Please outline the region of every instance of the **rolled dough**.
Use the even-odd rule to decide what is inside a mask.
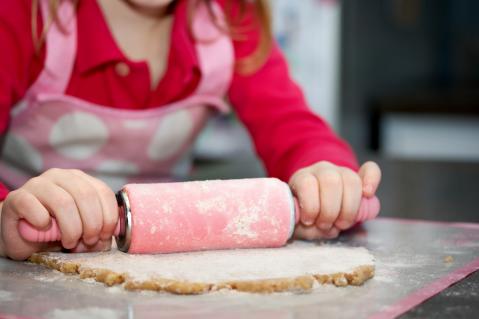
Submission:
[[[364,248],[322,244],[311,242],[295,241],[281,248],[224,250],[152,255],[135,255],[122,253],[115,249],[109,252],[72,254],[62,253],[39,253],[32,256],[29,261],[47,266],[65,273],[77,274],[82,278],[92,278],[109,286],[118,284],[129,290],[146,290],[163,291],[179,294],[197,294],[224,289],[264,293],[291,291],[305,292],[311,290],[315,284],[333,284],[337,286],[360,285],[374,275],[374,257]]]

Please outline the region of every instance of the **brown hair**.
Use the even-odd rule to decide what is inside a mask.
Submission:
[[[250,74],[262,66],[267,59],[272,44],[271,15],[268,0],[226,0],[225,8],[226,22],[226,26],[219,26],[212,7],[212,0],[196,0],[189,2],[188,17],[189,21],[191,22],[194,11],[198,4],[202,2],[206,4],[212,20],[214,21],[218,28],[227,33],[234,39],[240,41],[246,39],[245,34],[253,28],[260,26],[260,37],[255,51],[248,56],[236,61],[236,70],[242,74]],[[39,0],[32,0],[32,21],[31,25],[33,41],[36,52],[39,53],[41,48],[45,41],[47,31],[51,24],[56,23],[62,30],[62,26],[59,21],[57,13],[61,0],[49,0],[50,20],[44,22],[43,30],[39,32],[37,19],[39,7]],[[250,4],[253,4],[254,23],[258,25],[245,26],[239,27],[244,18]],[[239,2],[239,13],[235,12],[233,2]],[[76,7],[80,0],[62,0],[64,1],[72,1]]]

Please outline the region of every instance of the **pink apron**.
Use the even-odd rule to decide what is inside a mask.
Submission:
[[[211,21],[206,7],[200,7],[194,16],[193,29],[197,40],[196,49],[202,74],[201,80],[195,92],[188,98],[168,105],[146,110],[123,110],[97,105],[65,94],[75,61],[77,41],[75,11],[70,1],[63,1],[59,9],[59,16],[68,32],[64,34],[53,24],[47,34],[45,67],[22,101],[13,108],[10,125],[0,159],[0,180],[13,188],[19,187],[30,178],[38,175],[50,168],[76,168],[103,180],[115,190],[130,182],[149,182],[184,178],[188,175],[191,165],[191,147],[213,109],[225,112],[229,110],[223,100],[231,80],[234,60],[232,42]],[[41,0],[41,4],[44,21],[48,21],[47,1]],[[222,17],[221,8],[213,6],[217,16]]]

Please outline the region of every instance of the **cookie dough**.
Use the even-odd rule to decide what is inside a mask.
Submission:
[[[367,249],[360,247],[348,247],[299,241],[295,241],[281,248],[223,250],[151,255],[140,255],[126,254],[114,249],[110,252],[73,254],[61,253],[35,253],[29,260],[34,263],[41,264],[65,273],[79,275],[80,278],[92,278],[109,286],[120,285],[129,290],[147,290],[160,291],[178,294],[198,294],[225,289],[258,293],[268,293],[289,291],[306,292],[321,284],[332,284],[336,286],[360,285],[374,276],[374,258]]]

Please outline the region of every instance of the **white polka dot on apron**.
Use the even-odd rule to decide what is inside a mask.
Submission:
[[[194,126],[193,120],[188,110],[184,110],[175,111],[163,118],[160,123],[149,145],[147,153],[148,157],[153,160],[164,160],[169,158],[179,151],[184,146],[191,134]],[[175,140],[175,143],[170,142]]]
[[[72,159],[81,160],[87,159],[97,153],[106,142],[108,138],[108,129],[100,118],[90,113],[80,112],[74,112],[62,116],[54,125],[51,130],[49,141],[52,147],[59,153],[64,156]]]
[[[5,140],[3,148],[4,152],[3,156],[6,158],[12,158],[17,161],[21,162],[27,167],[33,168],[37,171],[41,171],[43,168],[43,160],[41,155],[39,151],[34,147],[25,139],[15,134],[8,134]]]

